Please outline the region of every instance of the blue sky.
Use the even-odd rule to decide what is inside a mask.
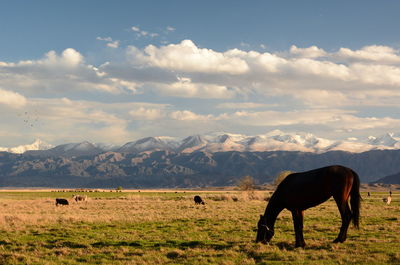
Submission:
[[[289,132],[310,132],[329,139],[364,138],[389,132],[400,132],[400,113],[397,102],[400,98],[400,37],[398,33],[400,2],[392,1],[136,1],[3,1],[0,10],[0,120],[5,125],[0,128],[0,146],[11,146],[28,143],[38,138],[54,144],[82,141],[122,143],[142,137],[162,135],[179,137],[212,131],[224,131],[251,135],[264,133],[276,129]]]
[[[396,47],[400,46],[398,34],[398,12],[400,5],[399,1],[383,1],[379,3],[375,1],[251,1],[203,1],[199,2],[181,1],[117,1],[113,4],[109,1],[17,1],[3,1],[0,11],[1,28],[3,36],[0,46],[3,59],[8,60],[31,58],[38,58],[50,50],[61,51],[72,46],[84,54],[92,53],[98,44],[95,37],[102,36],[109,36],[123,41],[125,45],[134,44],[140,47],[147,44],[160,42],[163,38],[170,42],[176,42],[185,39],[192,39],[197,45],[221,51],[237,47],[242,43],[250,44],[248,48],[259,49],[260,43],[273,51],[287,50],[294,44],[301,47],[314,45],[329,50],[344,47],[355,49],[368,45],[387,45]],[[162,33],[167,25],[176,28],[176,32],[168,36],[161,36],[153,39],[135,39],[129,28],[135,25],[150,32]]]

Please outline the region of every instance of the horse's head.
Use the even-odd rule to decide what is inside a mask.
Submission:
[[[260,242],[265,244],[269,242],[273,236],[274,235],[274,231],[269,228],[268,227],[266,223],[266,217],[262,215],[260,215],[260,218],[257,225],[258,227],[257,231],[256,242]]]

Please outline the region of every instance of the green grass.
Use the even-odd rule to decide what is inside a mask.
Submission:
[[[54,206],[54,198],[59,197],[70,198],[72,193],[34,192],[0,192],[0,264],[254,264],[400,264],[400,244],[399,223],[400,217],[399,194],[394,194],[392,205],[388,206],[381,201],[382,194],[374,194],[362,202],[361,225],[359,231],[350,226],[347,242],[340,244],[331,243],[339,233],[340,219],[335,203],[331,200],[305,212],[304,234],[307,245],[305,249],[295,249],[293,226],[290,213],[284,210],[277,220],[274,237],[269,245],[254,244],[256,223],[260,214],[265,210],[266,202],[261,200],[249,200],[247,196],[239,193],[226,195],[222,192],[202,193],[207,205],[195,206],[192,200],[194,193],[189,192],[119,193],[86,193],[91,199],[86,203],[73,203],[68,206]],[[231,196],[237,196],[240,201],[233,201]]]

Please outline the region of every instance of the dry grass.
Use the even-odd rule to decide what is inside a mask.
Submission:
[[[229,201],[238,202],[259,201],[269,201],[270,196],[272,195],[272,191],[262,191],[248,190],[250,191],[234,192],[220,194],[216,194],[208,195],[204,196],[205,199],[216,201]]]
[[[75,202],[70,198],[65,196],[69,201],[70,205],[66,206],[61,205],[56,207],[54,198],[26,199],[17,200],[15,199],[0,199],[0,205],[2,208],[0,215],[0,229],[23,229],[27,226],[44,225],[48,225],[60,223],[97,222],[107,223],[118,222],[138,223],[150,221],[165,221],[169,220],[190,218],[201,213],[200,218],[209,218],[213,216],[215,211],[222,211],[226,214],[235,212],[243,206],[239,204],[223,204],[217,203],[222,201],[233,202],[241,202],[258,201],[263,204],[268,192],[249,192],[235,192],[206,194],[203,197],[206,202],[205,206],[196,206],[193,202],[193,195],[189,195],[181,193],[171,198],[165,197],[162,192],[157,196],[149,196],[138,193],[132,194],[117,194],[113,197],[101,197],[102,193],[97,197],[92,197],[86,202]],[[204,211],[199,211],[199,207],[203,207]]]
[[[348,239],[344,244],[331,244],[339,231],[340,219],[335,203],[331,200],[319,206],[306,211],[304,233],[307,245],[306,249],[294,249],[293,225],[289,211],[282,212],[276,224],[276,233],[270,245],[254,244],[255,228],[259,214],[263,213],[270,193],[265,191],[245,192],[205,192],[201,194],[207,205],[195,205],[192,198],[195,193],[185,192],[178,193],[162,191],[150,193],[105,193],[91,194],[88,202],[75,203],[70,200],[71,205],[55,207],[53,198],[61,195],[48,192],[26,193],[0,193],[0,264],[178,264],[367,264],[400,264],[400,256],[398,252],[400,245],[399,225],[400,213],[400,194],[394,193],[392,203],[389,207],[380,200],[384,193],[375,193],[369,198],[364,198],[362,209],[361,230],[350,228]],[[70,198],[70,194],[65,194],[65,198]]]

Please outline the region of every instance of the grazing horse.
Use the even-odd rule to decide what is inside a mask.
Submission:
[[[204,205],[205,204],[201,197],[197,195],[195,196],[194,197],[195,204],[203,204]]]
[[[260,216],[258,223],[258,229],[256,238],[256,242],[268,243],[274,235],[274,225],[278,215],[285,208],[291,211],[294,224],[295,236],[295,247],[305,247],[305,242],[303,236],[303,211],[311,207],[314,207],[326,201],[332,196],[337,204],[342,220],[342,224],[337,238],[333,241],[334,243],[343,242],[346,240],[348,226],[352,219],[354,226],[358,228],[359,224],[360,196],[359,189],[360,183],[358,175],[352,169],[337,165],[334,165],[300,173],[294,173],[289,175],[280,183],[270,199],[265,211],[265,214]],[[350,197],[351,210],[348,203]]]

